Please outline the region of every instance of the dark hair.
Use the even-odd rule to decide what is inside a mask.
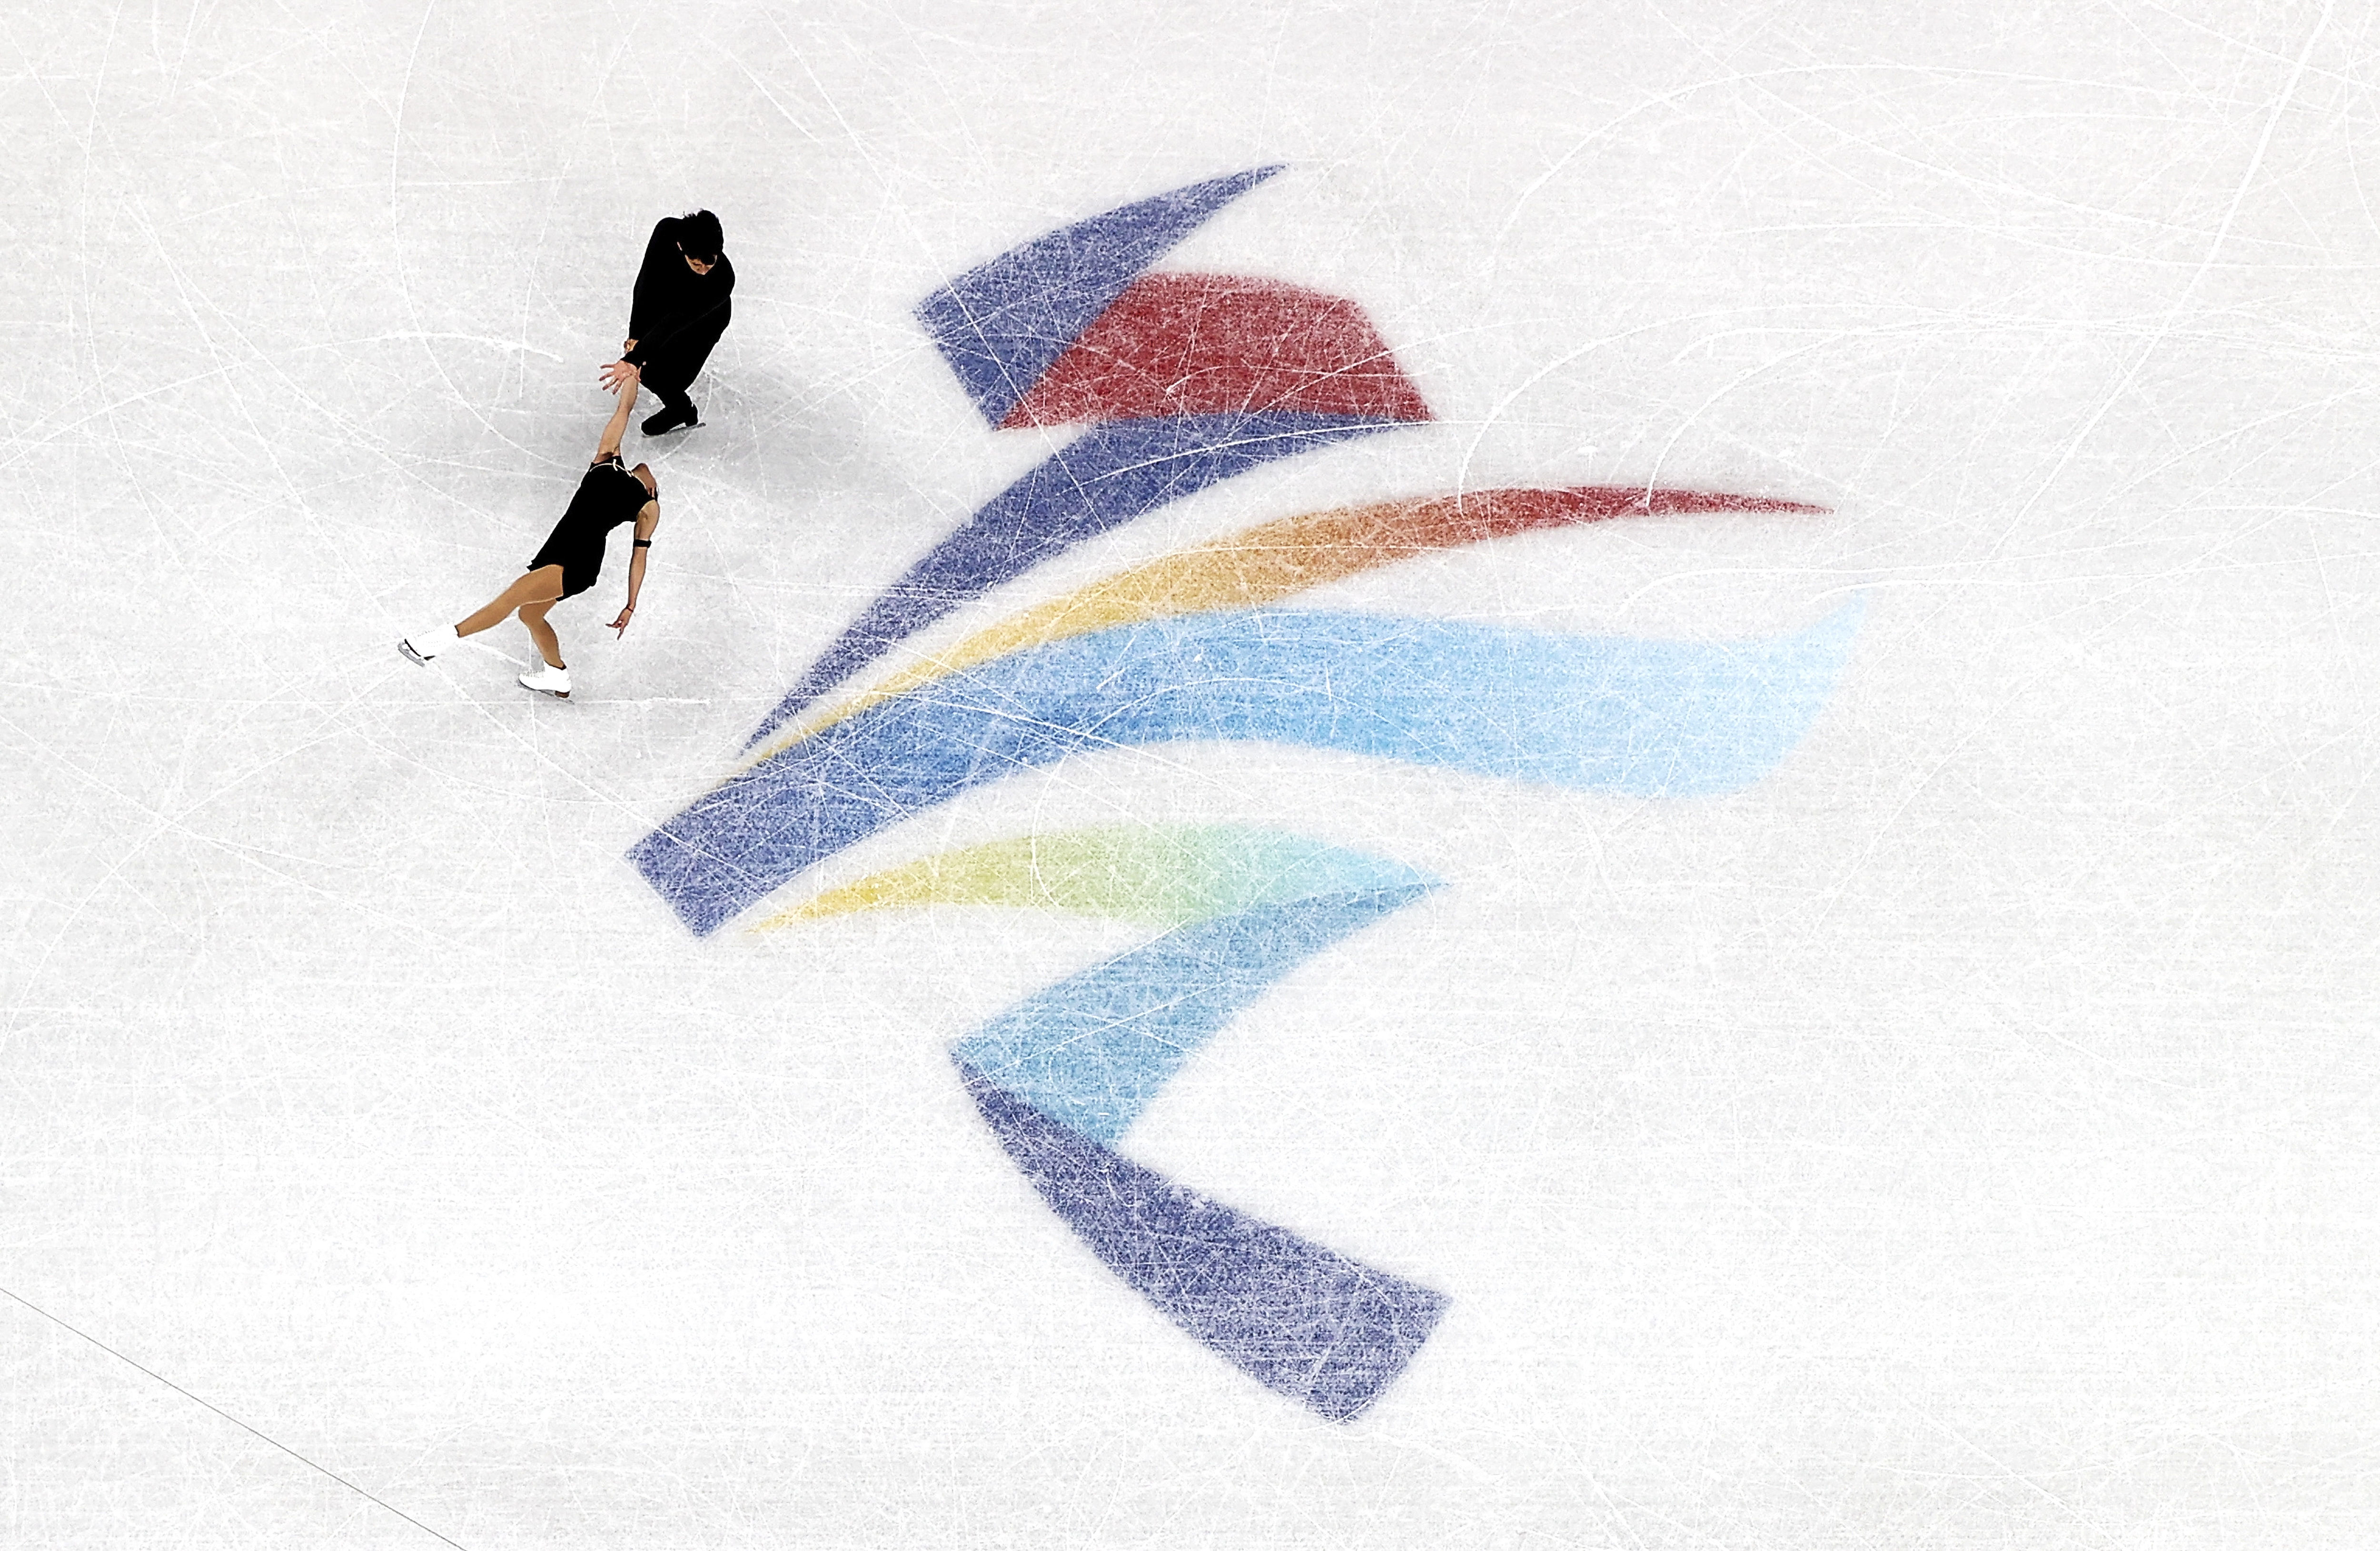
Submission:
[[[676,241],[683,253],[699,261],[715,263],[723,250],[723,238],[719,219],[708,210],[698,210],[681,218]]]

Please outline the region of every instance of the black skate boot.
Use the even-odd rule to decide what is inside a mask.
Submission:
[[[646,437],[655,437],[678,430],[699,425],[697,407],[688,400],[680,406],[668,407],[643,421],[640,430]]]

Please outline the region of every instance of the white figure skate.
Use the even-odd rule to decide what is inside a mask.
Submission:
[[[567,670],[541,663],[535,672],[519,675],[517,681],[523,687],[565,700],[570,697],[570,681]]]
[[[443,625],[431,630],[401,639],[398,644],[401,654],[417,664],[426,666],[440,654],[457,644],[460,638],[451,625]]]

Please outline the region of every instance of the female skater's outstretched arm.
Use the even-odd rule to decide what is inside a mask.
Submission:
[[[637,394],[639,373],[632,365],[621,375],[616,386],[618,403],[613,415],[604,427],[593,461],[601,463],[615,455],[619,450]]]
[[[624,634],[632,618],[646,571],[648,552],[652,534],[657,529],[660,513],[657,496],[640,510],[637,518],[629,570],[627,598],[624,608],[611,624],[616,633]]]

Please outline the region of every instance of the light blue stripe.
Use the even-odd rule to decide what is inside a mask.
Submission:
[[[1052,986],[996,1017],[953,1047],[953,1053],[996,1085],[1075,1133],[1106,1145],[1118,1140],[1194,1051],[1283,975],[1333,943],[1424,895],[1434,882],[1360,892],[1334,893],[1257,908],[1188,926]]]
[[[1862,609],[1855,601],[1794,636],[1711,644],[1550,636],[1437,620],[1285,610],[1199,615],[1124,625],[989,661],[885,701],[801,741],[707,794],[631,850],[631,860],[697,933],[706,934],[819,860],[965,791],[1083,752],[1184,741],[1266,741],[1348,751],[1480,774],[1645,796],[1698,796],[1737,790],[1756,781],[1795,745],[1828,698],[1851,648]]]

